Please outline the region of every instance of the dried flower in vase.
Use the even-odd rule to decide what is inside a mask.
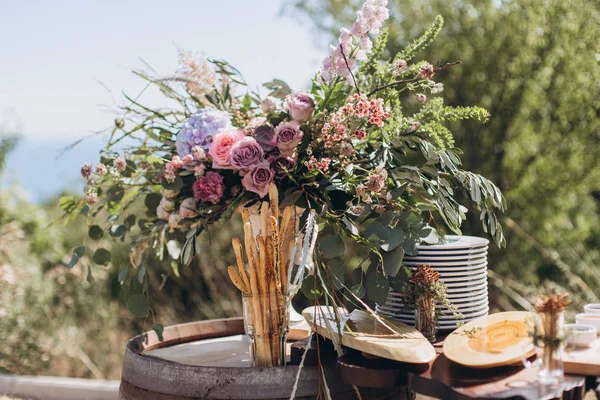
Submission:
[[[450,303],[447,297],[447,289],[443,282],[439,281],[440,274],[432,269],[430,265],[419,265],[413,273],[411,278],[405,288],[404,295],[407,305],[414,306],[416,315],[416,328],[427,337],[431,341],[435,340],[437,329],[436,325],[439,314],[439,310],[436,306],[441,305],[446,307],[454,312],[456,308]],[[460,314],[454,313],[456,318],[462,318]]]
[[[564,309],[572,302],[567,294],[562,293],[541,296],[535,301],[534,306],[539,315],[539,323],[534,325],[534,329],[532,333],[533,341],[538,350],[538,358],[535,364],[539,367],[538,374],[538,381],[547,384],[555,384],[562,380],[564,373],[562,358],[562,351],[565,340],[564,329]]]

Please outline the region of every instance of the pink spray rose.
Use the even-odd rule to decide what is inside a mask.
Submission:
[[[225,187],[223,180],[223,176],[213,171],[209,171],[197,181],[193,185],[194,198],[199,201],[206,202],[210,202],[213,204],[217,204],[220,200],[224,193]]]
[[[230,163],[234,168],[246,173],[250,167],[263,161],[264,153],[262,148],[255,138],[248,136],[246,136],[232,145],[230,153]]]
[[[291,156],[294,152],[296,147],[300,142],[303,136],[303,132],[299,128],[300,124],[296,121],[292,121],[288,122],[283,122],[279,124],[275,130],[274,141],[283,156]]]
[[[198,213],[195,211],[197,207],[197,201],[193,198],[187,198],[182,201],[182,202],[179,209],[179,215],[181,219],[193,218],[197,217]]]
[[[303,122],[308,120],[312,117],[314,110],[315,102],[313,96],[305,92],[298,92],[293,94],[288,95],[285,99],[285,103],[284,108],[290,115],[292,119],[299,122]]]
[[[85,200],[88,205],[92,205],[98,202],[98,195],[95,193],[91,192],[85,195]]]
[[[101,163],[98,163],[95,168],[96,172],[99,176],[103,176],[107,174],[108,172],[108,171],[105,165]]]
[[[113,165],[119,172],[123,172],[126,170],[127,166],[126,160],[122,157],[120,156],[113,160]]]
[[[83,177],[87,179],[91,176],[92,172],[92,165],[88,163],[84,163],[81,168],[81,173]]]
[[[233,145],[237,142],[245,137],[243,131],[237,130],[222,130],[213,137],[213,141],[210,146],[209,154],[213,162],[212,168],[217,169],[232,169],[232,165],[230,163],[230,152]]]
[[[249,171],[242,180],[242,184],[246,190],[257,193],[261,198],[267,195],[270,183],[273,181],[275,174],[266,160],[260,163],[251,167]]]

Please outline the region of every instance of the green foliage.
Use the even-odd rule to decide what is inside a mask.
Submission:
[[[417,54],[423,51],[432,44],[435,39],[440,32],[444,23],[444,19],[439,15],[437,15],[432,25],[423,35],[416,39],[410,44],[400,51],[399,51],[393,61],[402,60],[409,61],[413,59]]]
[[[461,60],[461,64],[442,72],[445,89],[443,94],[448,105],[461,107],[467,104],[479,104],[489,110],[489,121],[485,125],[451,122],[440,125],[424,124],[422,128],[441,146],[452,147],[448,132],[453,131],[457,146],[464,150],[463,168],[484,175],[497,184],[506,197],[508,212],[503,220],[509,231],[506,251],[490,250],[490,268],[497,273],[490,282],[498,288],[491,296],[497,306],[506,309],[523,306],[524,298],[537,290],[561,287],[573,293],[577,304],[597,300],[600,280],[597,264],[600,227],[598,196],[600,177],[597,161],[600,157],[600,86],[600,64],[598,60],[597,34],[600,23],[600,11],[596,3],[583,0],[552,0],[542,3],[535,0],[484,1],[468,2],[453,0],[396,0],[389,3],[392,18],[386,50],[393,54],[401,50],[439,14],[446,22],[437,41],[433,42],[419,56],[434,63]],[[361,4],[360,0],[316,0],[296,3],[296,7],[310,17],[318,27],[337,36],[337,26],[354,21],[353,10]],[[479,220],[489,216],[483,212],[468,219],[462,228],[465,233],[484,235]],[[466,184],[465,196],[476,198],[481,192],[470,189],[469,180],[475,176],[458,175]],[[454,109],[443,111],[448,118],[459,118],[466,111]],[[494,198],[495,189],[487,188],[481,208]],[[472,110],[465,113],[478,119],[487,119],[486,112]],[[490,230],[499,222],[491,220],[484,229]],[[540,284],[547,280],[555,282],[544,286]]]

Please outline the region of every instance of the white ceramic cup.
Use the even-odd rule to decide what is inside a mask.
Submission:
[[[586,347],[590,345],[596,339],[598,329],[593,325],[575,324],[565,324],[564,329],[565,329],[567,344],[577,347]]]
[[[588,304],[584,306],[584,313],[587,314],[600,314],[600,303],[594,303],[592,304]]]
[[[593,314],[584,313],[580,314],[576,314],[576,320],[577,324],[586,325],[590,325],[594,326],[598,330],[600,330],[600,314]]]

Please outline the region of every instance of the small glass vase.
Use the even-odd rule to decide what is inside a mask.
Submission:
[[[430,342],[434,342],[436,339],[437,330],[435,301],[431,298],[423,297],[425,298],[418,299],[415,305],[415,313],[416,329],[422,333]]]
[[[256,367],[266,367],[283,366],[286,362],[286,343],[289,330],[289,308],[287,302],[287,296],[279,294],[262,295],[242,294],[244,326],[249,340],[252,365]]]
[[[537,357],[535,361],[531,362],[524,359],[524,366],[530,368],[538,368],[538,374],[537,379],[539,383],[546,385],[552,385],[560,383],[564,378],[563,352],[564,348],[564,311],[557,313],[541,313],[540,316],[538,331],[534,338],[534,343],[537,353]]]

